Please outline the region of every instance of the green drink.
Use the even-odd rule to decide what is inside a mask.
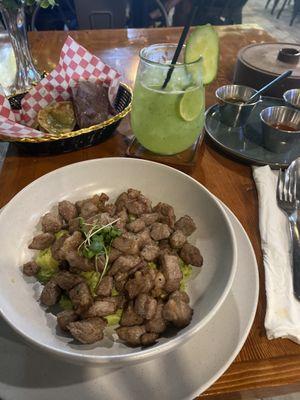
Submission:
[[[203,88],[201,87],[190,89],[191,96],[197,103],[199,114],[193,120],[188,121],[181,116],[180,111],[180,103],[185,92],[171,92],[159,89],[161,87],[147,87],[141,82],[137,82],[135,87],[133,104],[132,121],[133,130],[140,143],[146,148],[156,153],[165,154],[175,154],[184,150],[191,146],[197,138],[203,127],[204,121],[204,111]]]
[[[193,144],[202,130],[204,123],[204,91],[201,74],[201,60],[188,64],[183,62],[175,65],[171,79],[166,88],[162,89],[163,83],[170,67],[170,61],[174,53],[176,45],[152,45],[142,50],[141,59],[135,84],[131,120],[133,131],[139,142],[147,149],[158,154],[171,155],[185,150]]]

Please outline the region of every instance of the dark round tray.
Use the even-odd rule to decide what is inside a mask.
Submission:
[[[111,136],[118,126],[123,118],[129,113],[131,109],[132,91],[128,86],[121,83],[116,97],[114,106],[117,114],[108,120],[98,125],[65,134],[61,136],[53,136],[38,138],[22,138],[18,140],[12,140],[11,142],[24,152],[36,155],[45,155],[65,153],[96,145]],[[19,108],[22,96],[19,95],[13,98],[10,98],[10,102],[13,108]]]
[[[272,169],[284,168],[288,167],[293,160],[300,156],[300,143],[296,144],[293,149],[287,152],[275,153],[268,150],[264,147],[263,133],[260,118],[260,112],[265,108],[272,106],[280,106],[285,104],[282,99],[263,96],[262,99],[263,101],[256,106],[252,112],[245,126],[236,128],[228,127],[220,121],[219,114],[219,105],[215,104],[206,111],[205,128],[207,134],[211,142],[220,150],[227,155],[236,160],[252,165],[269,165]]]

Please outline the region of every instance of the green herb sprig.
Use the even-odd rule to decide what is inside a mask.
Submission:
[[[83,218],[80,218],[80,228],[85,237],[85,239],[78,248],[78,251],[86,258],[95,260],[95,268],[97,272],[99,272],[98,263],[98,257],[104,256],[104,266],[97,285],[98,286],[105,275],[107,271],[108,267],[111,244],[114,239],[122,234],[121,230],[113,226],[120,218],[117,219],[103,226],[100,226],[98,221],[92,224],[89,224],[84,221]]]

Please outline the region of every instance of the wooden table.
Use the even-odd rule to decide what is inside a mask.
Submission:
[[[241,222],[250,237],[258,260],[260,279],[260,293],[259,304],[254,324],[244,347],[228,371],[206,392],[199,397],[211,400],[242,399],[281,394],[300,390],[300,347],[289,340],[267,340],[263,324],[265,312],[264,274],[258,225],[258,207],[256,190],[249,167],[233,161],[220,154],[204,143],[199,151],[199,158],[193,177],[203,184],[232,210]],[[10,145],[0,176],[0,207],[4,206],[19,190],[43,174],[68,164],[88,159],[103,157],[124,155],[128,141],[125,135],[118,134],[105,142],[95,147],[67,154],[48,157],[32,157],[20,153]],[[145,45],[160,42],[177,42],[180,30],[174,28],[163,29],[95,31],[81,31],[72,33],[73,38],[123,73],[125,82],[133,84],[138,63],[138,50]],[[221,41],[221,56],[219,73],[216,81],[207,88],[206,95],[207,107],[214,103],[214,92],[217,87],[231,81],[236,57],[239,48],[252,43],[273,40],[268,34],[257,26],[239,26],[219,27]],[[58,61],[60,50],[67,34],[63,32],[38,32],[30,34],[34,58],[36,59],[40,69],[51,70]],[[126,123],[120,128],[123,133],[127,130]]]

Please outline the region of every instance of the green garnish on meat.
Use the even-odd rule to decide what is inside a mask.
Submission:
[[[67,230],[60,230],[59,232],[55,233],[55,238],[58,239],[65,235],[69,233]]]
[[[157,270],[157,266],[154,262],[150,262],[147,264],[148,268]]]
[[[81,272],[80,275],[85,279],[88,286],[93,297],[97,296],[96,295],[96,291],[100,277],[100,273],[96,271],[88,271],[84,272]]]
[[[180,290],[182,291],[186,291],[186,286],[187,282],[191,276],[192,274],[192,266],[190,265],[184,264],[184,263],[181,259],[180,265],[180,269],[182,273],[183,277],[180,283]]]
[[[66,294],[62,294],[58,304],[64,310],[71,310],[73,309],[73,305],[70,299]]]
[[[109,255],[111,244],[114,239],[122,234],[121,230],[113,226],[119,219],[119,218],[113,221],[106,225],[102,226],[98,225],[96,221],[94,224],[87,224],[82,217],[80,220],[80,226],[81,230],[85,237],[85,239],[78,248],[78,251],[85,257],[89,259],[94,259],[96,272],[99,274],[98,261],[98,257],[104,257],[104,266],[102,271],[94,288],[94,292],[107,272],[109,260]]]
[[[58,270],[59,263],[54,259],[52,255],[51,248],[47,248],[47,249],[39,251],[36,257],[35,261],[40,268],[40,269],[37,275],[37,279],[42,283],[45,284],[55,275]]]
[[[119,294],[119,292],[113,287],[111,294],[112,297],[118,296]]]
[[[128,215],[129,222],[131,222],[135,221],[137,217],[135,215],[131,214]]]
[[[109,315],[103,318],[106,319],[108,326],[111,326],[118,325],[120,321],[122,314],[123,310],[122,309],[118,309],[116,312],[116,313]]]

